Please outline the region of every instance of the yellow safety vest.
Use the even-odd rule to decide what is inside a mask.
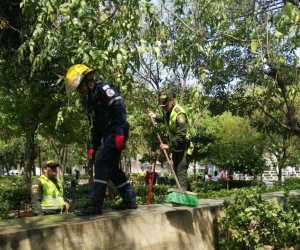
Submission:
[[[63,188],[61,183],[57,178],[57,184],[59,188],[60,189],[57,188],[55,184],[44,175],[40,176],[40,180],[43,186],[43,195],[41,204],[42,208],[42,210],[58,210],[60,209],[62,213],[65,203],[63,196]]]
[[[170,115],[169,124],[167,124],[166,118],[165,121],[165,125],[167,129],[169,135],[169,139],[171,140],[173,139],[177,129],[176,126],[176,120],[178,115],[182,113],[186,114],[185,110],[177,104],[173,107],[173,108]],[[194,143],[192,142],[190,142],[190,144],[187,150],[187,154],[191,156],[194,149]],[[186,138],[188,138],[190,134],[190,132],[188,129],[186,133]],[[174,152],[179,152],[182,150],[174,150]],[[188,116],[187,119],[188,121]]]

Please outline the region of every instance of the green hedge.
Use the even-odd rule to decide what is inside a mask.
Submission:
[[[18,185],[12,185],[12,180],[15,184],[16,179],[12,178],[8,178],[4,177],[6,185],[1,185],[0,190],[0,219],[12,218],[14,215],[13,211],[18,210],[29,210],[31,192],[30,188],[22,188]],[[70,201],[71,205],[71,212],[80,207],[84,206],[87,202],[92,186],[87,184],[75,187],[64,187],[65,197]],[[150,204],[159,203],[163,203],[168,193],[168,187],[163,185],[154,185],[151,196]],[[141,185],[133,187],[137,198],[137,203],[141,205],[146,205],[148,200],[149,186]],[[118,195],[117,189],[113,186],[113,192],[115,195],[115,199],[111,199],[110,197],[106,197],[104,203],[103,208],[108,208],[112,205],[119,203],[121,199]]]
[[[197,181],[192,182],[191,184],[193,192],[196,192],[199,199],[204,198],[214,198],[227,197],[238,194],[245,189],[253,190],[252,188],[258,187],[263,192],[272,192],[282,190],[300,190],[300,179],[296,178],[292,178],[285,180],[283,187],[279,187],[276,185],[269,187],[264,186],[263,182],[255,181],[236,180],[232,181],[205,182]],[[21,188],[22,178],[21,176],[6,176],[4,177],[0,177],[0,219],[11,217],[9,212],[15,210],[26,210],[29,208],[30,200],[30,188]],[[71,202],[71,212],[80,207],[86,204],[92,186],[88,185],[82,185],[75,188],[71,187],[65,187],[65,195]],[[163,203],[168,193],[168,188],[171,186],[159,185],[154,185],[150,204],[156,204]],[[149,187],[142,184],[133,187],[137,197],[137,201],[139,205],[147,204]],[[107,208],[114,204],[120,202],[120,197],[118,197],[118,191],[114,187],[113,192],[115,195],[115,199],[106,198],[103,207]]]
[[[24,176],[13,175],[9,175],[11,176],[0,176],[0,188],[11,187],[17,187],[22,185],[23,177]]]
[[[285,179],[284,183],[283,184],[284,191],[285,190],[300,190],[300,178],[288,178],[290,179]]]
[[[225,215],[218,219],[220,229],[219,234],[220,250],[245,249],[253,250],[274,249],[300,249],[299,228],[300,228],[299,211],[299,196],[290,195],[286,192],[285,197],[285,202],[279,204],[276,199],[264,199],[260,190],[251,188],[251,190],[245,190],[235,195],[231,202],[224,202],[222,209]]]
[[[10,216],[9,212],[15,210],[26,210],[29,208],[30,200],[30,188],[20,188],[20,177],[4,177],[1,183],[6,185],[1,185],[0,190],[0,219],[6,218]],[[214,183],[210,182],[206,183],[200,182],[194,182],[192,185],[193,189],[197,194],[198,198],[209,198],[230,196],[226,181],[222,181]],[[71,201],[71,212],[80,207],[86,204],[92,186],[88,185],[81,185],[83,186],[71,187],[65,187],[65,197]],[[152,192],[150,204],[158,204],[163,203],[168,193],[169,186],[161,185],[155,185]],[[149,186],[141,185],[137,185],[133,187],[136,195],[138,204],[143,205],[147,204],[149,190]],[[118,197],[118,191],[114,186],[113,192],[115,195],[115,199],[106,198],[103,207],[108,208],[112,205],[120,202],[120,197]],[[257,182],[237,181],[232,181],[229,186],[238,188],[257,185]]]
[[[226,193],[232,189],[246,188],[248,187],[263,186],[262,182],[256,181],[236,180],[231,181],[223,180],[222,181],[212,182],[214,181],[206,182],[198,181],[192,182],[191,187],[192,185],[192,190],[197,193],[198,198],[211,198],[216,196],[214,195],[219,192],[223,193],[225,192]]]

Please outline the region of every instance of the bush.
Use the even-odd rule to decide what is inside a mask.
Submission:
[[[264,186],[262,182],[254,181],[248,181],[236,180],[227,182],[228,181],[208,182],[204,182],[198,181],[192,182],[192,190],[197,193],[197,198],[212,198],[229,197],[235,195],[242,195],[245,188],[255,193],[259,187],[260,192],[272,192],[284,189],[278,186],[268,187]],[[30,188],[21,188],[22,176],[7,176],[3,177],[0,177],[0,219],[7,218],[10,211],[13,210],[25,210],[29,208],[30,200]],[[65,197],[71,201],[71,212],[80,207],[86,204],[92,186],[87,184],[88,185],[77,186],[76,188],[72,187],[65,187]],[[168,193],[168,188],[175,185],[175,182],[172,178],[170,181],[171,185],[156,185],[153,187],[150,204],[156,204],[163,203]],[[133,188],[136,194],[138,204],[142,205],[147,204],[149,189],[149,185],[145,185],[143,180],[141,184],[135,183]],[[284,183],[285,190],[300,189],[300,179],[291,178],[286,180]],[[114,199],[106,198],[103,207],[108,208],[120,201],[120,197],[117,195]],[[118,194],[117,188],[113,187],[113,193]],[[132,174],[132,178],[138,178],[138,174]],[[227,189],[227,184],[229,184],[229,189]],[[36,177],[32,177],[33,181]]]
[[[188,174],[187,177],[189,182],[192,183],[195,181],[201,181],[201,180],[204,176],[204,174],[202,173],[198,173],[200,172],[193,174]]]
[[[234,197],[234,202],[224,202],[222,209],[226,215],[218,220],[221,229],[219,234],[221,250],[242,249],[247,249],[251,250],[260,249],[264,249],[264,246],[270,246],[270,249],[284,249],[288,247],[294,247],[294,249],[299,249],[300,245],[299,237],[299,228],[300,224],[298,212],[300,212],[299,206],[296,205],[299,200],[294,200],[287,196],[284,205],[278,203],[277,199],[263,199],[262,196],[261,190],[257,189],[255,193],[253,190],[245,190]]]
[[[285,179],[283,185],[284,190],[300,190],[300,178],[287,178],[289,179]]]
[[[153,186],[150,203],[152,204],[156,203],[155,204],[163,203],[168,193],[168,191],[167,191],[169,187],[164,185],[157,185]],[[148,185],[144,186],[140,186],[134,187],[134,189],[137,199],[138,204],[143,205],[147,204],[149,191],[150,186]]]
[[[235,180],[232,181],[222,180],[221,181],[213,182],[214,181],[207,182],[197,181],[192,183],[192,190],[197,193],[197,197],[200,198],[211,198],[216,197],[215,194],[219,192],[219,197],[227,197],[223,195],[226,193],[231,193],[225,190],[228,190],[253,187],[265,187],[265,186],[262,182],[258,181]]]
[[[3,188],[5,187],[1,188],[0,189],[0,219],[2,219],[8,217],[11,210],[18,210],[18,211],[27,209],[29,208],[30,200],[30,188],[25,188],[15,187]]]
[[[87,203],[88,197],[92,187],[91,185],[84,185],[74,188],[66,188],[65,193],[66,197],[71,200],[71,212]],[[150,203],[153,204],[163,203],[168,193],[168,186],[160,185],[154,185],[152,191]],[[133,187],[135,193],[136,195],[138,205],[143,205],[147,204],[149,191],[149,185],[141,185]],[[103,208],[109,208],[114,205],[120,202],[121,198],[117,195],[114,200],[113,200],[108,197],[104,200]],[[113,187],[113,193],[118,194],[117,188]]]
[[[10,187],[14,186],[12,187],[17,187],[22,185],[23,177],[24,176],[15,175],[11,175],[9,176],[0,176],[0,188]]]

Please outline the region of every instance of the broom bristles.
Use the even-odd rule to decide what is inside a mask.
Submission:
[[[193,192],[188,191],[181,189],[175,188],[177,189],[173,188],[169,188],[168,191],[169,192],[177,192],[186,194],[196,196],[197,194]]]
[[[184,193],[178,192],[172,192],[170,193],[169,193],[165,201],[168,203],[173,203],[181,205],[196,207],[199,205],[198,202],[198,200],[196,196]]]

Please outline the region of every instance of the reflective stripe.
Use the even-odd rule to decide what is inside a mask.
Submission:
[[[120,188],[124,186],[128,183],[129,183],[129,181],[125,181],[127,182],[120,184],[122,185],[117,186],[117,188]]]
[[[185,150],[177,150],[173,149],[174,152],[183,152]]]
[[[118,97],[113,98],[108,104],[109,107],[113,102],[117,100],[122,99],[119,95]]]
[[[44,195],[43,200],[52,202],[54,200],[63,196],[59,195],[54,195],[56,194],[49,196],[45,196]]]
[[[65,204],[63,197],[59,195],[54,195],[52,196],[43,196],[42,201],[42,207],[60,206],[59,207],[66,205]]]
[[[43,207],[42,209],[43,211],[52,210],[56,210],[61,211],[61,206],[46,206],[48,207]]]
[[[107,181],[102,180],[94,179],[94,182],[103,183],[103,184],[107,184]]]
[[[107,90],[109,87],[109,85],[107,83],[104,87],[103,85],[103,90]]]

